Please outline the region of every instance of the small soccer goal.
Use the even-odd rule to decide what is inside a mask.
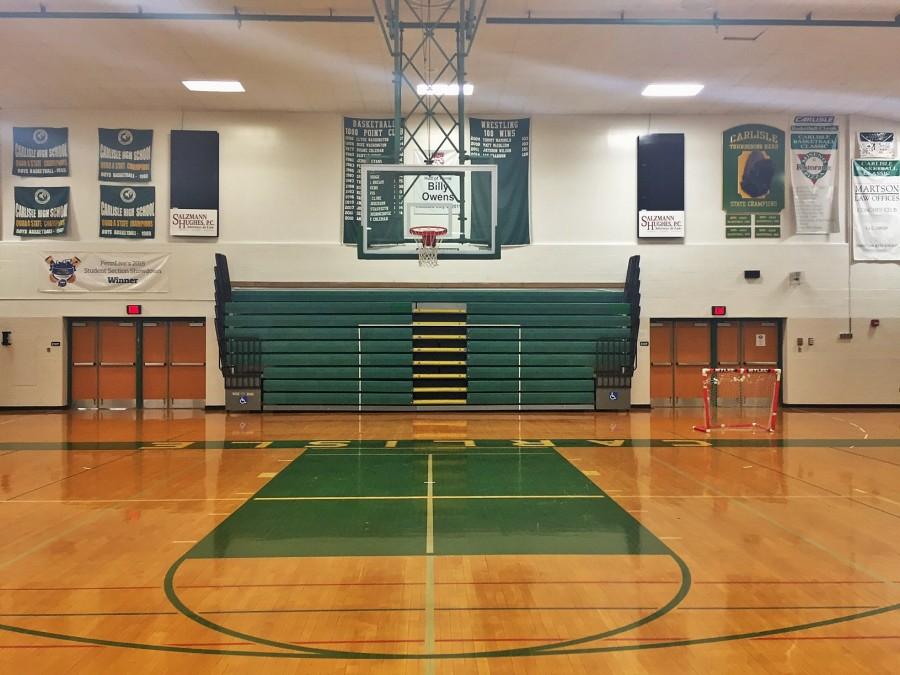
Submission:
[[[733,368],[702,368],[704,399],[704,424],[694,426],[695,430],[707,433],[717,429],[748,430],[759,429],[774,433],[776,423],[781,382],[781,369]]]

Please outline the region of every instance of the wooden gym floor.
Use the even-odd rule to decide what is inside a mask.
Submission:
[[[217,412],[0,413],[0,673],[816,673],[896,673],[900,666],[900,410],[786,411],[775,434],[734,432],[707,437],[691,430],[699,411],[649,411],[615,414],[327,414],[227,415]]]

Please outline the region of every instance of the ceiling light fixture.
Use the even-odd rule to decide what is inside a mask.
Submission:
[[[695,96],[703,90],[704,85],[693,83],[653,83],[646,86],[642,93],[643,96],[652,97],[688,97]]]
[[[459,84],[431,84],[421,83],[416,86],[416,91],[419,96],[458,96],[459,92]],[[474,92],[474,85],[470,83],[463,84],[463,94],[470,97]]]
[[[233,80],[187,80],[181,82],[189,91],[204,92],[237,93],[246,92],[241,82]]]

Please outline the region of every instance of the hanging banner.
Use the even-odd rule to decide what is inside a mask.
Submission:
[[[473,164],[496,164],[498,168],[497,241],[502,245],[530,244],[530,200],[529,189],[530,135],[530,118],[500,120],[469,118],[469,149]],[[489,192],[490,184],[486,177],[479,181],[477,176],[473,184],[473,192],[480,189],[485,193],[481,199],[473,196],[473,207],[490,204]],[[473,227],[476,222],[489,223],[490,219],[487,214],[473,215]],[[489,233],[476,233],[473,228],[472,239],[489,239]]]
[[[785,133],[781,130],[767,125],[742,125],[726,130],[723,134],[723,210],[732,213],[768,213],[779,212],[784,209]]]
[[[99,138],[99,180],[111,182],[149,182],[151,178],[151,166],[153,131],[134,129],[111,129],[99,128],[98,132]]]
[[[107,253],[77,252],[43,254],[41,262],[41,281],[37,289],[42,292],[120,292],[131,293],[154,292],[168,292],[168,273],[167,266],[169,255],[153,253],[127,253],[123,252]]]
[[[343,232],[342,241],[346,244],[357,244],[357,235],[361,226],[361,165],[391,163],[392,157],[395,119],[377,119],[344,117]],[[390,191],[391,195],[369,195],[378,202],[379,196],[392,202],[396,199],[390,185],[385,184],[385,190]],[[402,230],[399,235],[401,240],[403,236]]]
[[[858,261],[900,261],[900,160],[854,160],[853,165],[852,190],[853,200],[853,258]]]
[[[14,127],[13,132],[14,155],[13,160],[13,175],[27,177],[69,176],[69,166],[68,128],[34,127]]]
[[[886,131],[869,131],[857,133],[857,157],[860,159],[893,159],[897,157],[897,147],[895,133]]]
[[[834,123],[834,116],[796,116],[792,127],[791,140],[791,176],[797,234],[825,234],[836,230],[836,208],[835,175],[839,165],[838,142],[838,128]]]
[[[155,234],[155,187],[141,186],[122,186],[100,185],[100,236],[111,238],[126,238],[153,239]]]
[[[59,236],[66,233],[68,222],[70,187],[26,187],[16,186],[14,192],[15,207],[14,228],[14,236]]]

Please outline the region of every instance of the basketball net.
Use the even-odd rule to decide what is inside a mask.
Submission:
[[[438,263],[437,246],[441,239],[447,232],[446,228],[438,226],[418,226],[409,229],[410,234],[418,239],[417,252],[420,267],[436,267]]]

